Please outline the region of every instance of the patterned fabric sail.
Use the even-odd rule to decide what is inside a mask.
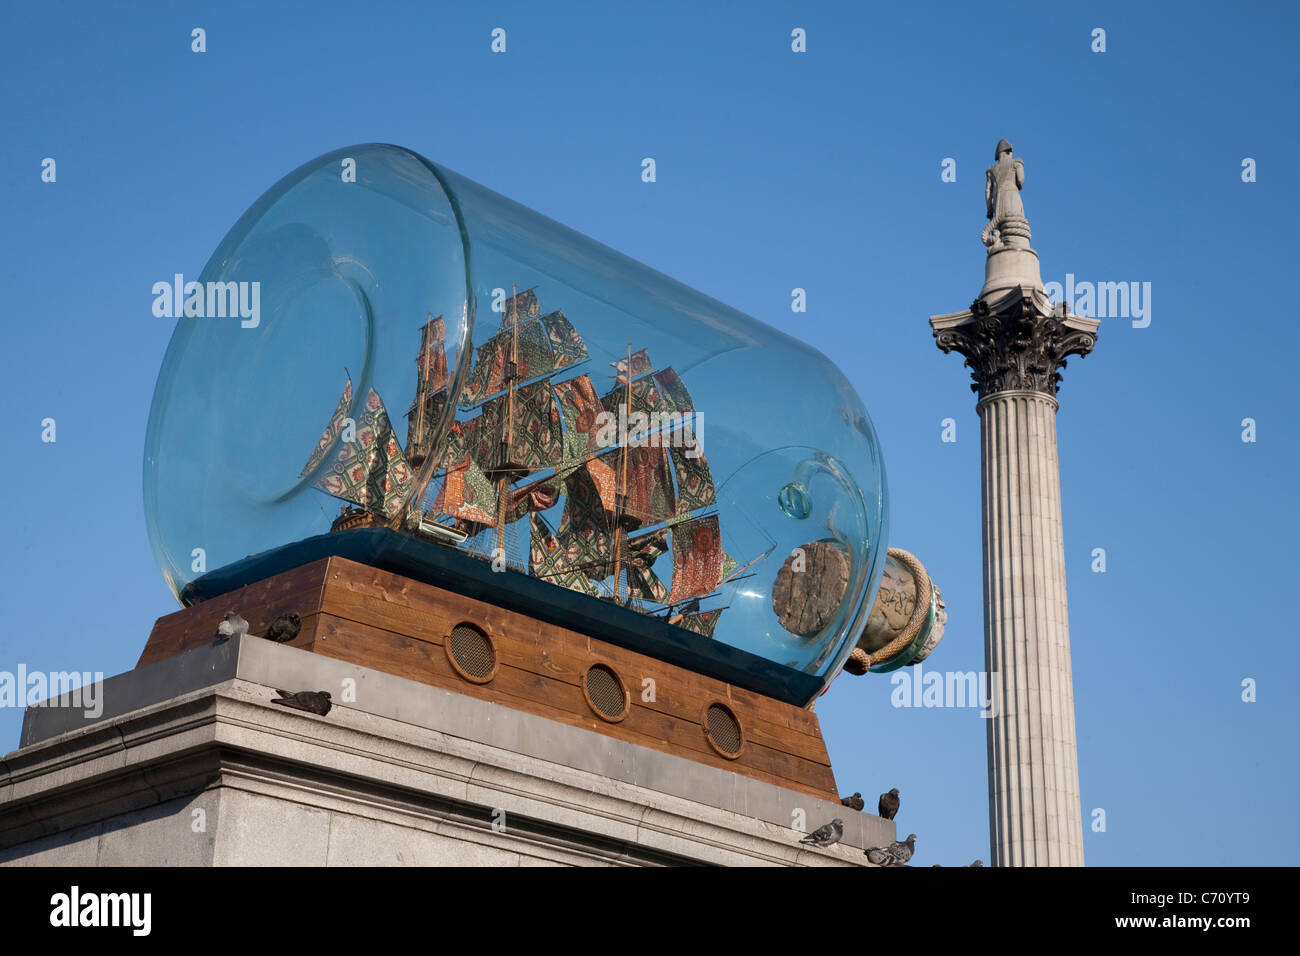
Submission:
[[[717,502],[713,479],[706,460],[702,454],[693,458],[687,454],[693,450],[670,446],[669,450],[676,479],[677,489],[677,515],[714,505]]]
[[[339,440],[351,407],[353,391],[352,380],[348,378],[339,401],[316,447],[299,476],[301,477],[311,474],[319,467]]]
[[[588,353],[584,341],[562,312],[558,310],[542,317],[541,321],[547,332],[548,340],[554,360],[554,370],[559,370],[587,359]],[[534,370],[533,375],[540,374]]]
[[[535,513],[530,515],[530,570],[533,575],[551,583],[592,595],[600,593],[595,581],[581,568],[572,563],[570,550],[562,546],[556,534],[552,532],[541,517]]]
[[[515,322],[521,322],[534,317],[540,314],[540,304],[534,290],[530,288],[519,292],[506,301],[502,309],[502,316],[501,325],[504,327]]]
[[[554,392],[563,422],[563,445],[562,460],[565,465],[580,463],[597,450],[596,441],[597,417],[603,409],[592,382],[588,375],[583,374],[554,384]]]
[[[513,484],[529,475],[555,468],[558,479],[567,441],[577,442],[578,432],[567,428],[562,416],[574,409],[561,407],[548,376],[587,357],[586,345],[560,310],[542,316],[536,294],[530,288],[507,300],[499,331],[478,349],[475,363],[460,396],[462,407],[480,407],[480,415],[454,425],[443,460],[444,482],[432,509],[479,525],[507,530],[526,515],[555,506],[559,497],[560,481],[551,478],[519,490]],[[509,360],[513,354],[516,360],[512,371]],[[486,504],[498,510],[488,514]],[[540,381],[518,384],[542,376]]]
[[[697,613],[684,615],[682,619],[677,624],[686,629],[707,637],[712,637],[723,608]]]
[[[521,320],[516,324],[504,324],[499,332],[477,349],[475,363],[459,399],[462,408],[473,408],[507,388],[507,362],[513,348],[517,348],[517,381],[524,381],[552,374],[588,358],[588,352],[581,337],[561,311],[555,311],[544,316]]]
[[[673,585],[666,603],[678,604],[693,598],[707,595],[717,588],[724,575],[726,567],[734,564],[722,547],[717,515],[684,521],[671,527],[673,554]]]
[[[658,388],[652,375],[634,380],[630,389],[625,385],[616,385],[600,399],[604,410],[618,417],[620,406],[627,408],[623,414],[624,420],[636,412],[649,413],[657,410],[663,405]]]
[[[422,331],[423,340],[421,349],[416,358],[417,370],[417,390],[431,393],[448,387],[449,381],[447,359],[445,344],[446,334],[444,319],[440,316],[426,324]]]
[[[448,470],[432,506],[434,513],[447,515],[467,522],[495,527],[496,495],[491,483],[467,457],[462,466]]]
[[[659,447],[627,447],[626,496],[621,517],[635,527],[655,524],[668,520],[674,514],[674,494],[668,470],[666,449]],[[586,468],[600,497],[601,504],[611,524],[616,513],[620,463],[618,454],[610,454],[586,462]]]
[[[646,348],[610,363],[614,385],[601,397],[587,373],[556,380],[561,371],[590,359],[585,342],[561,310],[543,314],[536,293],[530,288],[507,299],[497,333],[479,347],[457,401],[462,408],[480,410],[475,417],[453,423],[441,451],[424,448],[445,409],[449,379],[443,318],[426,323],[418,357],[416,398],[410,409],[410,453],[437,454],[441,483],[428,511],[452,518],[471,538],[464,546],[474,551],[500,546],[501,533],[526,548],[529,573],[551,583],[595,596],[616,594],[641,603],[683,605],[673,623],[711,637],[722,610],[700,611],[700,597],[711,594],[736,565],[722,549],[717,515],[694,519],[694,512],[716,505],[716,489],[709,466],[692,442],[694,401],[672,367],[656,371]],[[313,462],[337,442],[338,422],[350,405],[350,385]],[[669,589],[653,567],[668,550],[671,535],[674,577]],[[542,517],[564,497],[564,509],[557,531]]]
[[[668,548],[668,529],[661,529],[630,539],[625,538],[625,559],[624,566],[629,595],[634,598],[660,604],[665,603],[669,592],[652,569],[654,563]]]
[[[674,514],[675,505],[673,488],[668,468],[667,450],[661,446],[627,447],[627,468],[626,497],[623,514],[628,520],[635,520],[641,527],[665,521]]]
[[[632,378],[636,378],[652,372],[653,368],[647,350],[643,349],[626,358],[622,358],[612,364],[615,369],[615,377],[616,383],[626,385],[629,375],[629,370]]]
[[[514,417],[510,449],[511,460],[532,473],[560,464],[563,447],[563,436],[560,423],[560,413],[548,382],[540,382],[514,390]],[[510,401],[504,394],[486,403],[481,416],[471,420],[478,422],[475,433],[475,440],[469,447],[470,454],[485,473],[501,465],[502,445],[506,437],[506,418]]]
[[[507,522],[520,521],[525,515],[550,509],[559,501],[559,483],[555,478],[535,482],[522,487],[511,489],[506,517]]]
[[[662,410],[671,412],[682,413],[693,411],[694,407],[693,401],[688,391],[675,370],[670,367],[654,375],[663,406]]]
[[[312,484],[320,490],[388,518],[395,517],[411,488],[412,474],[408,462],[398,443],[382,401],[373,388],[369,390],[360,415],[355,421],[354,440],[345,442],[345,426],[352,400],[352,381],[348,379],[342,397],[317,446],[301,474],[306,477],[323,466],[325,470]],[[331,459],[330,450],[338,448]]]
[[[565,507],[557,535],[557,542],[566,553],[566,562],[569,567],[582,569],[592,580],[599,581],[608,576],[612,565],[613,551],[612,524],[604,506],[602,497],[588,464],[570,473],[564,481]]]
[[[617,419],[617,428],[606,428],[597,444],[606,446],[612,440],[622,441],[624,436],[660,444],[668,444],[670,435],[690,422],[682,419],[693,411],[693,403],[689,393],[673,369],[668,369],[634,380],[629,390],[626,384],[613,387],[601,399],[601,409]]]
[[[478,444],[482,415],[463,422],[452,422],[438,467],[445,472],[442,484],[430,508],[433,513],[449,516],[469,524],[462,529],[473,534],[475,525],[495,527],[498,497],[494,484],[482,471],[470,450]]]

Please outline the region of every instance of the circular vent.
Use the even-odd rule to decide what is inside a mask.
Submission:
[[[612,669],[602,664],[594,664],[586,671],[583,682],[584,694],[589,704],[596,713],[605,720],[614,722],[622,720],[627,714],[630,703],[630,695],[617,675]]]
[[[454,669],[465,679],[475,683],[486,683],[494,676],[498,663],[495,648],[491,640],[479,628],[467,623],[461,623],[454,628],[445,643],[447,655]]]
[[[714,702],[708,705],[705,712],[704,727],[706,736],[710,743],[722,756],[732,759],[739,757],[743,749],[744,739],[740,723],[731,710],[722,704]]]

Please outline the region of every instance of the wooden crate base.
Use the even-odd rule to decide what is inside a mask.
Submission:
[[[235,609],[249,622],[251,634],[261,635],[278,615],[296,610],[302,618],[302,630],[290,645],[601,733],[838,802],[834,779],[817,718],[812,712],[522,614],[339,557],[327,557],[158,619],[137,667],[210,643],[226,610]],[[495,648],[498,667],[487,683],[471,683],[454,668],[444,645],[452,630],[465,622],[487,634]],[[632,706],[618,723],[602,719],[589,703],[583,689],[585,671],[596,662],[612,669],[629,692]],[[705,732],[707,706],[720,701],[738,718],[745,739],[740,755],[733,760],[718,753]]]

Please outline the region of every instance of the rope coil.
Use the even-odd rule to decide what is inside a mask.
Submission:
[[[921,562],[909,552],[900,548],[889,547],[887,555],[906,568],[912,576],[917,588],[917,601],[907,622],[900,634],[882,648],[870,653],[858,647],[854,648],[844,666],[845,670],[852,674],[859,675],[866,674],[870,667],[888,660],[904,651],[916,638],[929,615],[933,594],[933,583]]]

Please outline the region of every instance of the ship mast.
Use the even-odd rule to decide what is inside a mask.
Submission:
[[[426,315],[426,324],[423,330],[422,340],[423,364],[417,397],[419,402],[417,409],[416,426],[415,432],[419,448],[421,452],[420,463],[422,463],[425,456],[423,447],[425,438],[424,425],[424,417],[425,409],[428,399],[424,392],[427,385],[430,371],[429,364],[431,350],[429,346],[429,339],[432,314],[430,310]]]
[[[505,432],[502,443],[503,473],[498,477],[497,554],[504,559],[505,528],[508,511],[508,500],[506,492],[510,483],[511,452],[515,406],[515,387],[517,370],[518,330],[516,299],[516,287],[513,283],[509,309],[512,331],[510,358],[506,368],[507,400]]]
[[[621,593],[620,578],[622,555],[622,522],[626,493],[628,455],[627,448],[627,436],[620,434],[620,458],[619,475],[615,497],[615,509],[614,532],[615,537],[614,558],[614,574],[615,603],[621,603]],[[625,403],[624,408],[628,410],[619,420],[625,420],[631,409],[632,373],[632,354],[629,342],[625,369],[626,379]]]

